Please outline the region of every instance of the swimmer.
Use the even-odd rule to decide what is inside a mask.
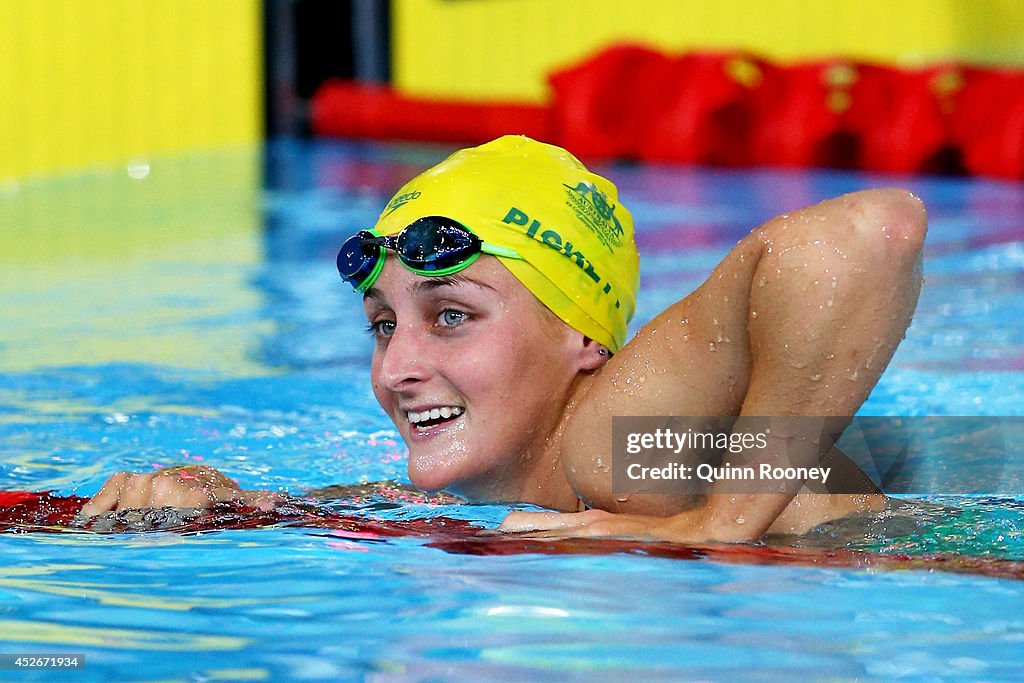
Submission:
[[[400,188],[372,229],[349,236],[337,258],[340,273],[360,296],[375,346],[371,369],[372,391],[409,447],[408,474],[413,485],[427,491],[447,491],[475,501],[537,504],[552,512],[511,512],[500,528],[556,536],[603,536],[688,542],[760,540],[765,534],[794,534],[848,514],[884,507],[884,497],[867,486],[862,494],[792,492],[735,494],[712,486],[704,495],[616,494],[610,468],[613,416],[671,415],[852,417],[867,397],[909,326],[921,285],[921,250],[926,228],[925,208],[912,194],[894,189],[859,191],[778,217],[753,230],[732,249],[699,288],[663,311],[627,342],[627,324],[635,309],[639,266],[630,214],[611,181],[590,172],[566,150],[519,136],[509,136],[459,152]],[[273,494],[245,491],[211,467],[113,476],[82,511],[90,515],[127,507],[200,506],[227,498],[272,505]],[[847,469],[855,467],[835,450],[826,456]]]

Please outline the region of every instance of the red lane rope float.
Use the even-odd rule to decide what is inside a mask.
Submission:
[[[881,65],[859,64],[844,60],[833,60],[766,69],[765,85],[753,94],[758,109],[751,153],[755,162],[765,164],[859,168],[896,172],[963,172],[958,157],[950,148],[948,118],[953,105],[952,90],[945,86],[956,81],[956,72],[944,67],[914,71],[904,71]]]
[[[43,494],[33,492],[21,491],[0,491],[0,506],[12,506],[20,502],[36,500]]]
[[[559,144],[588,159],[627,158],[661,161],[739,165],[750,163],[750,140],[757,112],[750,92],[759,87],[766,64],[746,54],[693,53],[674,58],[641,46],[619,46],[605,51],[580,65],[553,73],[549,80],[554,93],[553,106],[554,136]]]
[[[391,140],[420,140],[471,144],[484,142],[508,133],[524,134],[537,139],[548,139],[550,135],[549,110],[544,106],[510,103],[480,103],[417,98],[400,95],[388,87],[335,80],[329,80],[318,89],[311,102],[311,122],[314,131],[319,135]]]
[[[427,535],[440,528],[471,532],[477,529],[464,520],[441,518],[430,518],[406,521],[388,521],[374,520],[363,516],[342,514],[325,507],[301,501],[294,501],[269,511],[246,506],[233,502],[223,502],[190,516],[179,525],[162,528],[158,530],[192,533],[201,531],[252,528],[278,524],[333,529],[336,536],[350,535],[354,538],[417,536]],[[18,533],[39,532],[92,531],[90,522],[75,520],[88,498],[76,496],[56,496],[49,492],[15,492],[0,492],[0,532]],[[112,531],[132,531],[129,526],[123,524]]]
[[[952,144],[962,152],[965,167],[968,173],[1015,179],[1024,178],[1024,71],[1018,70],[973,67],[960,70],[956,91],[953,96],[955,112],[950,118],[950,137]]]
[[[426,545],[449,553],[469,555],[511,555],[522,554],[589,555],[628,554],[684,560],[709,560],[737,564],[783,565],[840,568],[942,571],[1024,580],[1024,562],[999,558],[949,554],[882,554],[841,549],[827,549],[737,544],[687,544],[590,538],[544,539],[521,534],[503,534],[477,527],[464,520],[442,517],[405,521],[385,521],[341,513],[308,503],[297,502],[271,511],[258,510],[233,503],[220,503],[180,526],[162,530],[184,533],[281,525],[330,530],[326,537],[359,543],[377,542],[396,537],[421,537]],[[88,498],[19,491],[0,492],[0,532],[88,532],[88,525],[69,527]]]
[[[966,173],[1024,179],[1024,70],[943,63],[914,69],[842,59],[796,64],[773,63],[742,52],[668,55],[644,46],[618,45],[549,75],[552,97],[547,105],[458,101],[402,96],[387,87],[337,81],[326,82],[312,98],[312,126],[317,135],[474,143],[517,132],[564,146],[587,160],[627,159],[731,165],[759,164],[853,168],[903,173]]]
[[[552,540],[524,539],[511,536],[470,536],[457,539],[432,540],[426,545],[459,554],[504,555],[528,553],[551,554],[606,554],[621,553],[682,560],[707,560],[736,564],[803,566],[865,569],[942,571],[1020,580],[1024,579],[1024,562],[1000,558],[938,553],[917,555],[901,554],[883,554],[842,549],[829,549],[737,544],[694,545],[663,542],[644,542],[613,539],[583,538]]]
[[[549,82],[554,92],[553,107],[553,137],[559,144],[579,156],[592,159],[638,157],[648,135],[653,116],[669,107],[677,94],[666,85],[672,80],[676,65],[672,59],[660,52],[645,47],[625,45],[611,48],[582,63],[550,75]]]
[[[647,161],[681,161],[730,166],[748,165],[754,161],[750,145],[758,123],[757,94],[765,88],[765,74],[773,68],[769,63],[747,54],[692,53],[675,58],[668,82],[663,86],[671,95],[671,103],[666,107],[653,113],[642,143],[638,150],[640,158]]]

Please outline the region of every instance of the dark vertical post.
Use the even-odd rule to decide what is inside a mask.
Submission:
[[[352,0],[352,35],[354,50],[353,56],[355,76],[360,81],[372,83],[387,83],[390,78],[390,0]]]
[[[296,42],[298,38],[294,18],[294,0],[265,0],[263,4],[264,32],[264,73],[265,137],[270,138],[285,135],[292,135],[301,131],[296,83]]]

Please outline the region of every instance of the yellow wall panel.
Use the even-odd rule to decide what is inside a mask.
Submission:
[[[611,43],[636,42],[676,53],[697,49],[745,49],[782,62],[841,55],[866,60],[905,64],[952,59],[974,62],[1024,64],[1024,2],[1013,0],[649,0],[638,2],[606,0],[393,0],[394,78],[396,86],[406,94],[491,100],[503,99],[542,102],[548,97],[546,77],[553,70],[579,61]]]
[[[257,141],[261,134],[261,25],[259,0],[0,0],[0,180],[126,161],[136,157]]]
[[[147,174],[132,178],[121,169],[62,174],[21,183],[17,192],[0,193],[0,299],[4,316],[0,328],[0,366],[6,373],[50,366],[107,363],[158,363],[180,368],[215,369],[247,376],[266,373],[268,367],[257,361],[259,340],[273,331],[250,319],[262,296],[249,280],[264,258],[260,204],[262,157],[259,145],[246,146],[169,156],[153,160]],[[197,327],[196,320],[222,321]],[[196,287],[197,273],[205,286]]]

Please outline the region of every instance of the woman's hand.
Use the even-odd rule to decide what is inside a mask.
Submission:
[[[704,532],[703,525],[679,524],[676,517],[661,517],[646,515],[612,513],[598,509],[575,513],[539,512],[511,512],[498,528],[502,532],[529,532],[530,538],[548,538],[603,537],[644,541],[667,541],[683,543],[694,543],[712,540],[711,536]]]
[[[499,527],[499,531],[512,532],[529,532],[532,538],[603,537],[644,541],[664,541],[680,543],[732,542],[749,542],[759,540],[762,527],[755,522],[749,523],[741,511],[746,509],[749,517],[755,498],[774,498],[783,505],[787,497],[768,494],[741,496],[711,495],[705,505],[666,517],[639,514],[613,513],[598,509],[575,513],[541,512],[511,512]]]
[[[214,468],[205,466],[190,465],[165,468],[152,473],[142,474],[119,472],[108,479],[97,494],[82,507],[81,514],[91,517],[108,511],[165,507],[190,508],[207,508],[220,501],[234,501],[263,509],[272,509],[282,496],[262,491],[243,491],[236,482]]]

